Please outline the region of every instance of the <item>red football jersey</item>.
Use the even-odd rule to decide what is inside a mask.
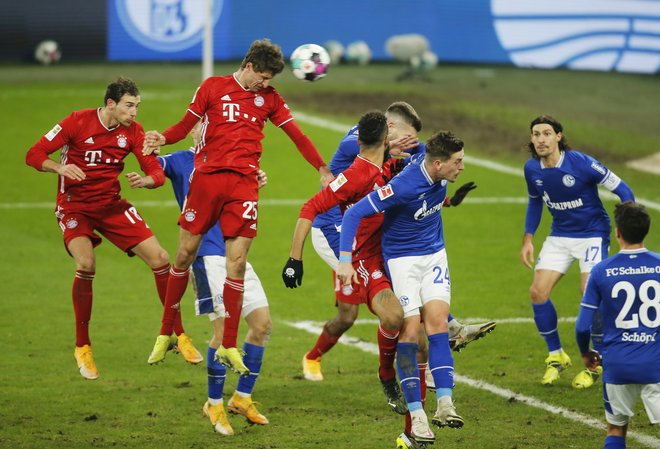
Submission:
[[[199,118],[203,118],[199,145],[196,149],[195,168],[202,172],[212,172],[227,169],[245,174],[255,173],[258,168],[262,150],[263,129],[267,119],[278,127],[293,119],[289,108],[276,90],[270,86],[256,93],[245,89],[236,79],[234,75],[208,78],[198,89],[193,98],[188,110]]]
[[[345,210],[373,191],[378,189],[386,184],[383,178],[383,168],[358,155],[351,166],[346,170],[338,175],[334,180],[303,205],[299,218],[313,220],[316,215],[327,211],[338,204],[343,214]],[[380,213],[361,219],[354,242],[353,253],[354,260],[365,259],[381,254],[381,228],[384,214]]]
[[[111,129],[106,128],[100,117],[100,109],[86,109],[71,113],[38,141],[27,153],[26,162],[39,171],[48,155],[61,148],[60,164],[74,164],[81,168],[87,177],[83,181],[77,181],[59,176],[58,187],[57,204],[71,208],[87,209],[101,207],[120,198],[120,184],[118,178],[124,167],[124,158],[131,152],[136,156],[143,171],[154,179],[156,187],[163,184],[165,177],[162,168],[155,155],[143,156],[142,151],[144,136],[144,131],[141,125],[134,121],[127,127],[120,124]]]

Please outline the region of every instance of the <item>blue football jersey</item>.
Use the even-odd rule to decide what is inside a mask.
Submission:
[[[447,181],[433,182],[424,166],[425,152],[412,156],[410,163],[384,187],[372,193],[362,201],[368,200],[374,212],[385,212],[382,230],[382,252],[386,261],[393,258],[408,256],[434,254],[445,247],[441,211],[447,190]]]
[[[188,149],[175,152],[162,156],[157,157],[162,166],[166,177],[170,179],[175,196],[180,208],[181,208],[186,198],[189,189],[190,177],[194,168],[194,149]],[[226,256],[224,240],[219,224],[211,228],[203,238],[197,255],[198,257],[212,255]]]
[[[609,238],[610,230],[610,220],[599,197],[597,185],[603,185],[613,191],[621,181],[616,175],[592,157],[574,150],[561,151],[560,159],[556,167],[543,167],[540,160],[530,158],[523,167],[529,196],[533,198],[541,198],[552,216],[551,236],[580,238],[593,237]]]
[[[599,309],[604,335],[603,346],[603,382],[615,384],[643,384],[660,382],[660,305],[660,254],[643,249],[638,250],[623,250],[617,254],[598,263],[591,271],[581,306],[586,308]]]

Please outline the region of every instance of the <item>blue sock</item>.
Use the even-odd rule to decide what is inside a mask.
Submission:
[[[450,313],[449,313],[447,321],[450,322],[453,320],[454,320],[454,318],[452,314]]]
[[[428,336],[429,345],[428,358],[428,369],[430,369],[436,386],[436,393],[437,397],[448,395],[451,396],[451,392],[453,388],[454,380],[453,382],[454,364],[453,357],[449,345],[449,339],[447,331],[442,333],[434,334]]]
[[[416,358],[416,354],[418,349],[418,344],[414,343],[405,343],[397,342],[396,366],[402,391],[407,404],[410,411],[414,411],[422,408],[421,399],[420,379],[419,370]]]
[[[247,395],[251,395],[262,365],[264,350],[265,352],[265,347],[253,345],[245,342],[243,344],[243,349],[246,353],[243,360],[246,366],[250,371],[250,376],[240,376],[237,384],[236,391]]]
[[[215,361],[216,348],[208,347],[207,352],[207,362],[208,384],[208,395],[209,399],[222,400],[222,397],[226,374],[226,367],[223,365]]]
[[[604,449],[626,449],[626,441],[624,437],[608,435],[605,440]]]
[[[535,322],[538,330],[541,335],[545,340],[549,351],[555,351],[561,349],[561,344],[558,332],[557,323],[558,323],[556,309],[549,298],[545,303],[539,304],[532,304]]]

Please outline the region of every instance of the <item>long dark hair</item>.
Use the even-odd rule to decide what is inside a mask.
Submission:
[[[530,133],[533,129],[533,127],[539,124],[545,124],[550,125],[553,129],[555,133],[562,133],[562,137],[559,143],[559,150],[569,150],[571,149],[565,136],[563,133],[563,127],[561,123],[553,117],[549,115],[541,115],[533,120],[530,124]],[[540,159],[536,151],[532,142],[529,142],[527,146],[533,158]]]

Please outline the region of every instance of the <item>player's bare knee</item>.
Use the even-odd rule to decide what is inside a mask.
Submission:
[[[95,272],[95,257],[78,257],[76,260],[76,270],[90,272]]]
[[[540,304],[546,302],[549,297],[550,292],[546,289],[544,289],[534,284],[533,283],[529,290],[530,296],[531,301],[535,304]]]

